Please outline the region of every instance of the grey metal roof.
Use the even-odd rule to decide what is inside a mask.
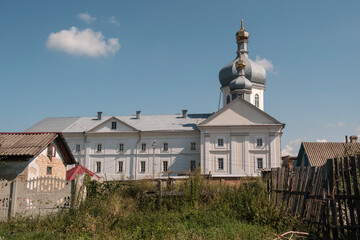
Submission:
[[[46,118],[26,130],[26,132],[32,132],[36,131],[47,132],[80,132],[88,131],[100,125],[110,119],[115,118],[136,129],[142,131],[169,131],[192,130],[197,130],[197,125],[209,117],[212,114],[188,114],[188,118],[183,118],[181,114],[174,115],[142,115],[139,120],[134,116],[102,116],[101,120],[99,120],[95,117],[56,117]]]
[[[265,85],[266,81],[266,72],[264,68],[249,58],[247,54],[242,54],[242,58],[245,62],[246,65],[245,70],[245,77],[253,83],[257,83],[260,84]],[[222,86],[226,86],[233,80],[237,77],[237,70],[235,65],[238,60],[239,56],[238,55],[235,59],[221,69],[219,73],[219,79]]]

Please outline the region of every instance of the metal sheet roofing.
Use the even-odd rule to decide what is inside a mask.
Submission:
[[[360,143],[352,143],[332,142],[303,142],[302,144],[307,155],[309,162],[311,166],[320,166],[326,163],[327,159],[337,158],[357,154],[355,153],[360,153]]]
[[[0,133],[0,145],[1,143],[0,151],[0,156],[28,156],[32,157],[36,155],[42,151],[45,147],[55,139],[59,135],[56,133]]]
[[[112,118],[117,119],[132,127],[137,130],[144,131],[169,131],[192,130],[196,130],[198,124],[208,118],[212,114],[188,114],[188,118],[183,118],[181,114],[174,115],[142,115],[139,120],[134,116],[103,116],[100,121],[95,117],[76,117],[64,118],[62,117],[46,118],[33,126],[26,130],[26,132],[41,131],[47,132],[51,131],[62,132],[80,132],[89,131],[93,129]]]

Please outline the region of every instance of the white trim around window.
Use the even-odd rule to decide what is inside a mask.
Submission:
[[[261,169],[267,168],[267,160],[265,155],[261,154],[257,155],[255,155],[254,158],[254,171],[257,172],[261,172]]]
[[[226,172],[227,162],[226,162],[227,160],[225,155],[218,155],[220,156],[215,156],[215,171],[218,172]]]
[[[163,173],[167,173],[165,172],[170,171],[170,159],[162,159],[161,162],[161,172]]]
[[[125,144],[123,143],[118,143],[117,147],[118,145],[117,152],[122,153],[124,152],[125,148]]]
[[[226,144],[226,140],[225,137],[221,136],[220,136],[216,138],[215,147],[216,148],[220,149],[224,149]]]
[[[101,173],[99,174],[103,173],[104,166],[104,162],[103,159],[94,159],[94,165],[93,169],[94,173]]]
[[[116,173],[120,174],[124,174],[125,172],[125,160],[123,159],[118,159],[117,161],[116,159],[116,163],[115,170],[116,168]]]
[[[169,143],[167,142],[163,142],[162,145],[162,152],[169,152]]]
[[[260,148],[264,148],[265,144],[265,138],[262,136],[255,136],[254,140],[254,144],[255,148],[259,149]]]
[[[139,159],[138,162],[138,173],[141,174],[147,174],[148,172],[148,163],[147,159]]]
[[[94,150],[95,154],[100,154],[104,152],[104,147],[102,143],[96,143],[95,146]]]

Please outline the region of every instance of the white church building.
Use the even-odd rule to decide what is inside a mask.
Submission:
[[[83,165],[92,171],[108,180],[160,178],[167,177],[170,171],[172,178],[200,167],[201,174],[210,174],[214,177],[231,177],[258,176],[263,168],[281,167],[281,141],[282,129],[286,126],[264,112],[264,95],[266,79],[266,73],[264,69],[249,58],[247,47],[249,33],[245,31],[242,23],[241,28],[236,34],[236,41],[238,46],[236,58],[220,70],[219,77],[223,99],[223,107],[218,111],[212,114],[191,114],[183,109],[181,114],[173,115],[143,115],[138,110],[134,116],[103,116],[99,111],[97,117],[56,117],[46,118],[25,131],[30,132],[62,132],[77,162]]]

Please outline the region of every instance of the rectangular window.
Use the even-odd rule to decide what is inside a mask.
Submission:
[[[194,172],[196,167],[196,161],[195,160],[191,160],[190,164],[190,168],[191,172]]]
[[[96,167],[95,171],[96,173],[100,173],[101,171],[101,169],[102,165],[100,161],[97,161],[96,163]]]
[[[168,170],[168,161],[163,161],[163,172],[167,172]]]
[[[257,147],[262,147],[263,145],[263,139],[261,138],[257,138]]]
[[[125,144],[121,143],[119,145],[119,150],[120,152],[124,151],[124,145]]]
[[[117,122],[115,121],[113,121],[111,125],[111,129],[116,129],[117,127]]]
[[[224,170],[224,159],[222,158],[218,158],[218,170]]]
[[[222,138],[218,138],[217,141],[217,146],[220,147],[224,147],[224,139]]]
[[[121,172],[119,173],[123,172],[123,166],[124,168],[123,163],[123,161],[119,161],[118,164],[118,172]]]
[[[76,144],[75,147],[75,152],[79,153],[81,149],[80,147],[82,146],[80,144]]]
[[[146,143],[142,143],[141,146],[141,151],[146,151]]]
[[[190,150],[191,149],[192,150],[196,150],[196,142],[191,142]]]
[[[47,175],[52,175],[52,167],[51,166],[47,166]]]
[[[145,173],[146,166],[146,162],[144,161],[140,161],[140,173]]]
[[[263,167],[263,158],[257,158],[257,169],[262,169]]]
[[[102,150],[102,144],[97,144],[96,152],[101,152]]]
[[[168,151],[168,143],[163,143],[163,151]]]
[[[56,148],[54,144],[50,144],[47,149],[47,155],[51,160],[51,158],[56,156]]]

